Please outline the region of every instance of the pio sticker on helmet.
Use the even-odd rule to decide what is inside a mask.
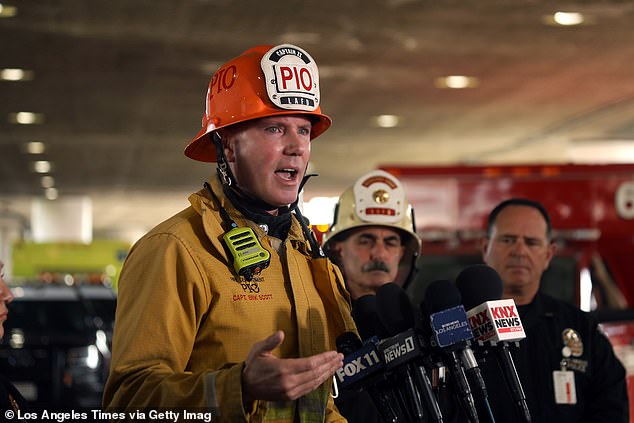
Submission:
[[[305,50],[290,44],[285,44],[274,47],[261,58],[261,67],[265,77],[267,93],[271,102],[279,108],[291,110],[313,111],[317,109],[320,98],[318,69],[313,59]]]

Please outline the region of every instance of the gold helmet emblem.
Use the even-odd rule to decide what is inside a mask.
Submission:
[[[383,204],[388,202],[390,198],[390,194],[386,190],[380,189],[376,191],[373,194],[374,201],[378,204]]]

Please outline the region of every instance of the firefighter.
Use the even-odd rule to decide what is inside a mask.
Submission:
[[[482,254],[485,263],[492,267],[500,274],[504,289],[503,298],[512,298],[516,303],[526,334],[514,359],[533,422],[545,423],[578,422],[629,422],[627,391],[624,368],[614,354],[611,344],[590,315],[571,305],[539,291],[541,277],[555,253],[555,245],[552,240],[550,216],[540,203],[528,199],[514,198],[498,204],[489,215],[487,233],[482,243]],[[497,368],[485,372],[490,401],[497,422],[524,422]]]
[[[318,68],[309,53],[294,44],[253,47],[220,67],[209,83],[201,130],[185,150],[185,156],[198,161],[217,162],[217,173],[203,189],[189,196],[191,206],[152,229],[131,250],[120,277],[111,371],[104,393],[104,406],[110,409],[193,408],[210,412],[215,422],[266,421],[342,421],[330,396],[333,372],[342,365],[342,355],[334,350],[337,335],[355,329],[341,274],[324,255],[296,206],[311,151],[311,141],[330,127],[331,118],[321,113]]]
[[[403,187],[399,180],[392,175],[382,170],[374,170],[361,177],[341,195],[335,210],[334,221],[323,240],[324,252],[342,269],[347,287],[353,300],[365,295],[373,295],[379,287],[387,283],[394,282],[405,288],[413,278],[415,261],[421,249],[421,241],[415,230],[413,210],[407,201]]]
[[[403,187],[399,180],[392,175],[382,170],[374,170],[362,176],[340,196],[335,212],[334,221],[329,230],[324,236],[323,245],[327,255],[341,268],[353,302],[366,295],[375,295],[378,288],[385,284],[393,282],[405,287],[413,277],[415,260],[421,250],[421,241],[415,231],[413,210],[406,199]],[[383,421],[379,411],[366,391],[360,392],[341,390],[335,404],[350,423],[369,423]]]

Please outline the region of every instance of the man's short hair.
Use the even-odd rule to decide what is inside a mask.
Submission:
[[[552,230],[551,221],[549,214],[543,205],[536,201],[524,198],[511,198],[500,203],[492,210],[488,217],[487,226],[487,236],[491,237],[492,228],[500,212],[510,206],[524,206],[533,208],[539,211],[546,223],[547,228],[546,233],[548,239],[550,239]]]

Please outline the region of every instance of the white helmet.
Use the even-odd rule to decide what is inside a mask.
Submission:
[[[399,266],[399,273],[400,279],[409,278],[409,274],[421,249],[421,239],[416,233],[412,206],[407,201],[403,187],[399,180],[391,174],[381,170],[374,170],[359,178],[354,185],[345,190],[340,197],[335,209],[334,221],[329,230],[323,237],[323,249],[328,254],[332,241],[343,240],[346,233],[353,229],[366,226],[383,226],[396,229],[400,233],[405,250]]]

